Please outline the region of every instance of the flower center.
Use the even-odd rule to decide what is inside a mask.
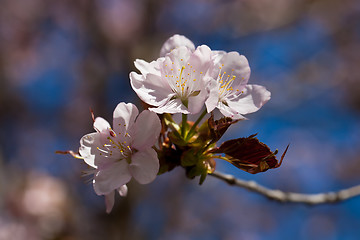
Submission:
[[[116,137],[116,133],[112,130],[110,130],[110,136],[107,137],[107,143],[105,143],[102,147],[102,148],[97,147],[97,148],[100,152],[100,156],[101,155],[105,157],[119,157],[119,161],[123,160],[124,158],[129,163],[131,163],[131,156],[133,152],[132,148],[130,146],[127,141],[119,141]]]
[[[172,68],[165,75],[165,77],[170,86],[172,90],[177,95],[173,98],[179,98],[183,101],[187,100],[189,96],[194,96],[198,95],[200,91],[198,83],[199,82],[197,78],[202,76],[203,72],[198,73],[189,62],[176,68],[174,62],[172,62]],[[181,58],[181,63],[183,60]],[[167,65],[164,66],[167,67]]]
[[[234,90],[233,86],[232,86],[235,81],[236,77],[237,76],[233,75],[234,69],[232,69],[230,74],[225,71],[223,73],[222,70],[221,70],[224,65],[223,63],[221,67],[219,67],[219,73],[217,79],[219,91],[219,101],[222,102],[226,102],[225,99],[235,94],[242,93],[239,89],[236,89]]]

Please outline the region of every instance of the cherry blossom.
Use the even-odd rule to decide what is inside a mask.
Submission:
[[[194,51],[194,46],[190,40],[182,36],[176,35],[166,41],[160,53],[165,56],[149,63],[143,60],[137,59],[134,64],[141,74],[134,72],[130,73],[131,86],[140,98],[146,103],[152,106],[148,109],[159,114],[166,113],[172,113],[195,114],[199,112],[203,106],[208,95],[207,86],[210,81],[209,74],[212,70],[213,66],[213,62],[211,56],[211,50],[208,46],[204,45],[197,47]]]
[[[117,190],[121,196],[127,195],[127,188],[125,184],[129,182],[132,177],[141,184],[146,184],[152,182],[155,178],[159,170],[159,162],[157,152],[152,148],[156,142],[160,132],[161,126],[159,118],[155,113],[145,110],[139,114],[138,110],[134,104],[119,103],[115,109],[113,115],[113,128],[111,128],[109,123],[101,117],[97,117],[94,122],[94,129],[97,131],[86,135],[81,138],[79,152],[81,156],[88,165],[96,169],[94,171],[93,185],[95,192],[99,195],[105,195],[105,199],[107,212],[110,212],[114,203],[114,190]]]
[[[235,119],[245,119],[243,115],[257,111],[270,99],[271,94],[265,87],[258,85],[251,85],[247,84],[250,76],[250,68],[246,57],[236,52],[212,51],[212,56],[215,66],[211,74],[213,79],[209,85],[209,96],[205,102],[208,112],[212,111],[217,107],[223,115]]]
[[[160,57],[163,57],[168,53],[177,48],[181,46],[185,46],[186,47],[193,52],[195,50],[195,46],[193,42],[184,36],[182,35],[175,34],[166,41],[163,45],[160,51]]]

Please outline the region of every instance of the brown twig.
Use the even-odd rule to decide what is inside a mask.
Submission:
[[[278,190],[270,189],[259,184],[253,181],[247,181],[238,179],[231,175],[218,172],[215,172],[210,175],[226,182],[230,185],[234,185],[261,194],[270,199],[284,203],[286,202],[297,203],[302,203],[312,205],[330,203],[334,203],[346,200],[360,195],[360,185],[345,189],[336,192],[332,192],[313,194],[306,194],[289,192],[285,192]]]

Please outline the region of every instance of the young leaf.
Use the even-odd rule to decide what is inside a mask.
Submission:
[[[224,117],[218,120],[215,120],[214,122],[214,117],[212,113],[211,116],[208,120],[208,126],[210,130],[210,133],[212,138],[212,142],[216,142],[223,136],[226,131],[230,126],[231,125],[239,121],[240,120],[235,120],[235,121],[228,117]]]
[[[238,168],[253,174],[266,171],[269,169],[277,168],[281,166],[284,157],[288,149],[289,145],[286,148],[284,152],[281,157],[280,162],[276,159],[277,150],[274,152],[271,151],[269,147],[255,138],[256,134],[255,134],[245,138],[240,138],[227,141],[221,144],[219,148],[214,149],[209,152],[214,153],[224,153],[229,162]]]

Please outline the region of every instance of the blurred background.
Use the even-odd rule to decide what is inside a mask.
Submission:
[[[161,46],[166,39],[176,33],[185,35],[197,45],[205,44],[216,50],[237,51],[248,58],[252,71],[250,83],[264,85],[272,92],[272,99],[258,112],[247,116],[250,120],[233,125],[222,140],[258,134],[258,138],[274,150],[284,151],[287,144],[291,145],[281,168],[254,175],[249,174],[221,161],[217,161],[217,170],[244,179],[252,180],[271,188],[306,193],[334,191],[360,184],[360,2],[355,0],[103,0],[31,0],[0,0],[0,240],[45,239],[51,240],[110,239],[223,239],[227,240],[244,239],[360,239],[360,197],[334,205],[308,206],[296,204],[280,204],[240,188],[232,187],[210,176],[202,186],[186,178],[183,169],[178,168],[157,178],[153,183],[143,186],[131,181],[129,188],[129,197],[123,198],[118,197],[112,214],[106,214],[103,197],[96,196],[91,185],[81,174],[87,167],[81,161],[66,155],[55,155],[56,150],[77,150],[81,136],[93,131],[89,107],[93,109],[96,116],[102,116],[111,122],[113,109],[121,101],[142,105],[130,87],[128,73],[134,70],[133,62],[137,57],[149,61],[158,57]]]

